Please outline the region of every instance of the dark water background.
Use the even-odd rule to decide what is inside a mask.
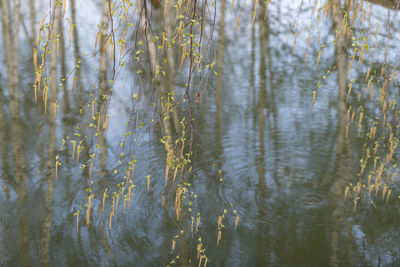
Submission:
[[[311,17],[312,4],[307,1],[280,1],[270,4],[267,22],[257,17],[252,28],[250,3],[244,9],[240,28],[235,32],[237,12],[230,13],[230,1],[227,5],[223,26],[218,0],[216,25],[211,50],[213,56],[221,52],[216,41],[225,35],[222,53],[224,61],[221,75],[209,77],[209,86],[201,95],[201,105],[194,111],[196,133],[192,160],[191,189],[197,196],[193,209],[201,213],[200,231],[210,266],[400,266],[400,205],[395,190],[389,203],[376,203],[376,209],[368,203],[361,203],[354,214],[352,201],[344,201],[345,185],[356,182],[363,143],[357,136],[357,127],[351,128],[350,136],[345,143],[348,153],[338,153],[337,149],[344,141],[338,139],[339,119],[337,74],[335,70],[326,78],[311,111],[312,93],[321,77],[335,64],[334,46],[324,48],[317,71],[315,65],[320,46],[335,40],[330,18],[323,20],[311,33],[308,62],[304,63],[307,33],[299,34],[294,52],[292,48],[295,32],[292,21],[296,18],[299,31],[316,23],[316,16]],[[34,77],[29,44],[21,29],[20,74],[20,119],[11,120],[9,114],[5,63],[1,63],[0,171],[0,266],[39,266],[47,256],[52,266],[166,266],[176,254],[171,254],[171,241],[184,224],[175,220],[173,188],[166,192],[166,206],[161,207],[161,197],[164,187],[165,150],[159,142],[160,134],[154,127],[136,134],[140,145],[135,147],[136,164],[132,205],[123,215],[121,209],[114,218],[112,229],[108,230],[108,215],[98,214],[103,188],[119,181],[113,171],[117,163],[121,138],[132,107],[131,94],[138,92],[139,79],[134,73],[133,63],[118,73],[109,109],[110,127],[105,142],[107,148],[106,159],[94,168],[94,210],[90,227],[85,226],[83,209],[78,234],[74,212],[87,201],[88,174],[64,152],[60,152],[62,164],[56,182],[48,166],[49,156],[61,146],[61,139],[71,134],[78,116],[79,94],[69,95],[69,110],[65,104],[66,94],[61,94],[59,113],[55,128],[57,146],[49,144],[49,127],[42,110],[33,100],[32,85]],[[76,1],[80,52],[91,54],[101,12],[100,1]],[[87,94],[94,89],[97,77],[98,57],[87,57],[82,66],[82,83]],[[396,66],[400,58],[397,47],[399,23],[394,11],[390,11],[392,18],[389,64]],[[239,227],[234,229],[235,217],[228,213],[220,244],[216,247],[218,218],[229,205],[240,215]],[[385,44],[387,9],[373,5],[372,21],[381,23],[380,43]],[[176,247],[182,258],[196,258],[196,246],[190,235]],[[38,21],[45,13],[49,5],[45,1],[36,3]],[[153,111],[150,103],[139,108],[144,118],[152,118]],[[357,64],[351,75],[365,77],[365,64]],[[177,75],[177,96],[183,95],[185,78]],[[73,68],[73,51],[66,49],[67,69]],[[368,64],[383,61],[383,48],[379,50]],[[217,103],[215,95],[222,83],[222,103]],[[354,88],[365,88],[365,81],[356,78]],[[150,173],[152,177],[148,193],[146,176]],[[154,24],[158,23],[158,11],[154,11]],[[17,131],[13,132],[12,124],[18,124]],[[398,78],[393,87],[398,91]],[[49,200],[49,190],[55,191]],[[144,94],[151,99],[151,91]],[[13,154],[13,148],[21,148]],[[218,168],[223,178],[221,183]],[[364,4],[367,11],[370,4]]]

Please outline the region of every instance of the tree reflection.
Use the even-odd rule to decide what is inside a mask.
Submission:
[[[351,153],[350,140],[346,134],[346,128],[348,125],[346,114],[347,77],[348,71],[347,38],[347,31],[343,24],[345,12],[348,12],[345,7],[341,5],[340,1],[336,0],[332,1],[334,13],[332,15],[333,28],[335,33],[337,33],[335,51],[335,64],[337,69],[338,89],[338,101],[337,114],[338,118],[336,144],[335,181],[334,182],[334,202],[341,203],[344,197],[343,191],[346,184],[353,178],[353,170]],[[340,240],[343,229],[341,229],[342,206],[337,205],[333,212],[333,216],[336,221],[331,234],[331,250],[330,262],[332,266],[340,266],[344,260],[339,254],[338,256]],[[347,260],[352,260],[350,256]],[[348,242],[351,241],[349,237]],[[349,231],[351,229],[345,229]],[[351,250],[349,255],[351,255]]]

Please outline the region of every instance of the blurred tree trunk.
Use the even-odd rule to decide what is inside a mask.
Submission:
[[[217,74],[218,72],[217,78],[216,93],[217,123],[217,132],[221,132],[222,118],[222,102],[223,80],[224,57],[225,35],[225,20],[226,4],[226,0],[221,0],[221,15],[219,23],[219,30],[218,37],[219,35],[217,50]]]
[[[60,32],[60,24],[61,10],[61,6],[55,3],[53,14],[52,26],[50,36],[50,78],[51,104],[52,109],[57,103],[58,97],[58,71],[57,73],[60,40],[59,36]],[[54,123],[55,119],[50,119],[50,123]],[[55,115],[49,117],[53,117],[57,114],[53,114]],[[52,110],[53,111],[56,109]]]
[[[254,200],[257,205],[260,222],[267,216],[264,208],[258,204],[263,203],[267,186],[266,181],[265,154],[265,144],[264,140],[266,119],[265,114],[267,107],[265,100],[267,97],[267,68],[266,61],[267,49],[269,49],[268,39],[269,35],[268,22],[264,20],[264,12],[265,8],[263,3],[260,3],[260,14],[257,20],[259,28],[259,47],[260,51],[259,53],[260,57],[259,74],[260,79],[259,82],[259,91],[257,107],[258,121],[258,154],[256,158],[257,171],[258,175],[257,192],[254,196],[263,198],[261,202],[256,199]],[[258,259],[263,259],[263,255],[268,244],[265,240],[264,234],[268,234],[269,230],[263,223],[258,223],[257,226],[259,233],[264,233],[257,236],[256,254]],[[262,264],[266,264],[266,262],[262,262]]]
[[[73,43],[74,49],[75,65],[79,65],[79,57],[80,53],[79,44],[79,40],[77,27],[76,14],[75,0],[70,0],[71,12],[71,23],[76,26],[72,28],[73,34]],[[75,76],[76,79],[78,91],[78,106],[81,108],[83,104],[83,86],[81,76],[81,68],[77,68]]]
[[[19,29],[20,19],[19,15],[20,13],[20,0],[13,0],[14,6],[13,12],[11,12],[10,4],[8,0],[1,0],[0,2],[2,14],[2,23],[4,43],[4,50],[8,52],[4,54],[6,60],[8,79],[8,86],[10,98],[10,107],[11,119],[16,118],[19,114],[19,82],[18,63],[19,41],[18,37],[19,33]],[[15,14],[13,18],[11,18],[11,14]]]
[[[348,152],[348,145],[346,142],[347,138],[345,138],[346,118],[346,111],[347,77],[348,59],[347,50],[346,46],[347,42],[346,38],[348,26],[343,26],[344,16],[344,11],[341,5],[340,0],[332,0],[334,13],[332,14],[333,26],[335,30],[336,34],[335,57],[335,61],[337,69],[339,91],[338,96],[338,135],[337,154],[339,155]]]
[[[34,0],[30,0],[29,3],[30,12],[31,26],[31,44],[32,48],[35,47],[35,27],[36,15],[35,6],[35,2]]]
[[[26,176],[24,171],[25,169],[25,162],[23,154],[21,121],[19,112],[20,108],[19,101],[19,87],[18,56],[19,42],[18,38],[20,17],[19,18],[20,10],[20,4],[19,0],[14,0],[13,11],[14,17],[11,19],[11,9],[9,1],[2,0],[1,2],[2,19],[2,23],[4,43],[4,48],[7,53],[5,53],[8,78],[8,87],[10,98],[9,102],[10,112],[10,126],[12,145],[12,153],[15,166],[15,176],[18,186],[17,190],[19,199],[22,200],[25,198],[25,180]]]
[[[334,201],[336,201],[337,207],[333,212],[333,216],[337,222],[333,228],[331,238],[331,252],[330,261],[332,266],[339,266],[348,260],[341,258],[338,254],[341,235],[344,229],[340,229],[341,221],[343,210],[339,204],[343,201],[345,186],[353,176],[352,169],[352,159],[350,151],[350,141],[346,134],[346,126],[347,122],[346,113],[347,110],[346,105],[347,83],[348,66],[347,43],[346,37],[349,25],[343,25],[345,14],[348,14],[347,10],[347,6],[342,6],[340,0],[332,0],[333,12],[332,17],[333,27],[336,34],[335,57],[335,63],[337,68],[338,86],[338,106],[337,113],[338,119],[336,149],[335,175],[336,179],[334,181]],[[345,241],[348,242],[351,240],[351,233],[349,233],[349,238]]]
[[[99,73],[99,88],[100,92],[98,104],[98,111],[100,114],[100,127],[102,127],[105,122],[107,114],[107,100],[103,98],[103,95],[107,95],[108,88],[107,87],[107,69],[108,65],[107,48],[107,42],[109,22],[109,9],[108,5],[107,0],[102,0],[102,13],[100,25],[100,50]],[[106,173],[107,157],[107,147],[105,135],[105,132],[102,132],[99,137],[100,155],[100,164],[98,173],[100,177],[104,177]]]
[[[56,160],[55,156],[56,130],[56,112],[58,100],[58,61],[60,46],[60,38],[61,30],[60,32],[61,20],[61,11],[62,5],[56,3],[53,10],[53,16],[51,24],[50,43],[50,77],[51,107],[52,109],[48,116],[49,128],[48,127],[47,158],[47,185],[48,183],[47,193],[45,201],[47,210],[45,219],[43,225],[43,237],[42,260],[42,266],[50,266],[51,252],[50,244],[53,215],[52,210],[52,204],[54,192],[54,185],[56,177],[55,168]]]
[[[163,99],[167,99],[170,93],[174,94],[175,90],[176,63],[175,61],[176,55],[176,50],[172,43],[170,47],[166,46],[167,48],[166,54],[167,54],[166,70],[165,79],[164,77],[165,82],[161,82],[161,89]],[[164,18],[164,29],[166,33],[166,38],[170,44],[174,36],[174,30],[175,24],[174,26],[175,16],[175,7],[170,4],[167,8],[167,12]],[[171,101],[171,118],[173,126],[175,131],[178,132],[179,128],[179,118],[177,108],[175,105],[175,101]]]
[[[0,3],[4,45],[5,57],[7,69],[8,81],[10,118],[10,130],[12,157],[14,165],[14,171],[18,201],[23,202],[26,200],[26,195],[25,182],[26,178],[25,167],[25,161],[23,147],[23,130],[21,126],[19,95],[19,54],[19,44],[20,8],[20,0],[12,0],[13,8],[11,9],[10,1],[6,0],[1,0]],[[21,252],[19,262],[21,266],[28,266],[31,262],[29,251],[29,240],[27,226],[27,216],[23,214],[18,223],[19,234],[16,238],[18,243],[18,248]]]

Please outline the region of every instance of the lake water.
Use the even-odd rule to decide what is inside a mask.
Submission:
[[[227,2],[223,24],[219,0],[216,9],[208,2],[209,19],[206,23],[205,40],[209,45],[206,55],[212,60],[219,58],[214,68],[219,74],[207,73],[206,86],[200,76],[194,76],[192,83],[193,92],[200,92],[199,105],[194,104],[192,113],[194,120],[192,170],[184,176],[188,190],[180,219],[176,219],[174,206],[179,179],[165,187],[164,178],[166,151],[160,141],[160,127],[150,121],[158,116],[152,105],[154,94],[146,76],[136,74],[138,65],[132,60],[127,60],[127,66],[118,69],[108,110],[110,121],[106,138],[97,138],[90,128],[87,115],[79,116],[81,104],[90,115],[91,103],[90,94],[98,88],[99,54],[92,56],[101,10],[100,1],[75,1],[80,54],[85,53],[80,73],[83,96],[79,92],[64,94],[61,86],[56,123],[52,126],[44,114],[42,103],[35,104],[32,86],[34,79],[30,44],[24,31],[20,29],[20,92],[18,117],[11,118],[4,49],[0,69],[0,266],[166,266],[174,260],[178,266],[198,266],[197,249],[200,243],[210,266],[400,266],[400,228],[399,173],[393,177],[391,197],[387,203],[379,197],[360,199],[355,213],[353,200],[345,199],[345,186],[357,183],[365,140],[365,132],[371,122],[365,121],[360,138],[357,124],[351,125],[346,139],[340,132],[344,125],[338,110],[338,71],[335,66],[335,33],[330,18],[321,17],[318,26],[318,10],[313,13],[313,4],[308,1],[278,1],[270,4],[266,21],[259,11],[252,26],[252,2],[236,4],[231,13],[231,1]],[[362,104],[370,121],[379,113],[363,94],[366,69],[385,61],[391,69],[399,68],[400,56],[398,49],[400,23],[396,12],[377,5],[372,5],[371,25],[380,23],[379,50],[367,60],[354,65],[348,80],[355,79],[348,106]],[[122,198],[109,228],[110,198],[106,200],[105,211],[101,213],[103,192],[108,187],[110,197],[122,182],[125,162],[118,164],[121,152],[136,159],[130,207],[123,210]],[[182,71],[176,71],[175,89],[182,115],[187,104],[182,102],[187,78],[187,64]],[[90,147],[95,147],[96,142],[102,145],[90,179],[89,171]],[[36,2],[36,28],[49,7],[47,1]],[[66,74],[74,67],[74,44],[65,51]],[[89,227],[85,221],[88,187],[94,195]],[[73,141],[79,139],[83,148],[79,163],[72,159]],[[151,13],[154,31],[160,28],[162,9]],[[385,45],[389,29],[385,24],[389,13],[391,17],[389,51],[385,58]],[[22,14],[29,29],[28,3],[22,2]],[[399,75],[391,87],[393,97],[398,99]],[[195,225],[198,213],[201,217],[197,232],[190,230],[193,215]],[[218,217],[225,213],[218,247]],[[206,40],[210,35],[213,13],[216,17],[213,40]],[[56,180],[54,170],[57,155],[61,164]],[[136,125],[126,123],[133,114],[139,118]],[[68,43],[68,24],[64,22],[64,39]],[[88,137],[84,139],[76,135],[78,126]],[[136,93],[144,97],[139,103],[131,100]],[[78,232],[75,212],[81,210]],[[234,31],[240,8],[241,16],[239,28]],[[316,68],[318,53],[324,43],[323,52]],[[368,14],[371,4],[364,1],[364,9]],[[312,110],[313,92],[317,88],[318,92]],[[71,88],[72,76],[68,76],[67,88]],[[68,0],[66,17],[70,17],[70,4]],[[136,128],[126,140],[123,135]],[[60,60],[59,73],[62,78],[63,67]],[[240,219],[235,230],[236,213]],[[398,149],[393,160],[398,162]],[[306,49],[310,55],[305,63]],[[163,193],[166,202],[161,206]],[[173,239],[177,244],[172,252]],[[149,189],[147,175],[151,175]],[[349,63],[353,53],[349,50]],[[355,29],[360,33],[364,26]],[[120,144],[125,139],[124,149]]]

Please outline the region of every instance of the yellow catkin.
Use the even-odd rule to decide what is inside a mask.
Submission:
[[[392,88],[394,82],[395,76],[395,70],[393,70],[391,74],[391,83],[390,84]]]
[[[34,95],[35,103],[37,103],[37,85],[35,82],[34,87]]]
[[[124,55],[125,45],[124,43],[121,43],[120,50],[120,56],[119,61],[121,62],[122,59]]]
[[[77,232],[79,232],[79,213],[78,211],[76,215],[77,221]]]
[[[199,260],[201,256],[201,244],[198,244],[197,249],[197,259]]]
[[[378,41],[376,41],[374,50],[373,55],[374,57],[377,50],[378,45]]]
[[[368,189],[370,189],[371,183],[372,175],[369,175],[368,178],[367,185]]]
[[[132,196],[131,190],[133,186],[131,184],[128,189],[128,209],[130,207],[131,199],[131,194]]]
[[[178,167],[175,167],[173,179],[174,182],[175,180],[177,175]]]
[[[387,194],[386,203],[388,203],[390,195],[391,195],[392,190],[390,189],[389,189]]]
[[[348,87],[349,87],[346,99],[346,104],[348,101],[348,99],[352,89],[352,83],[350,83]]]
[[[65,15],[66,9],[66,0],[64,0],[63,3],[63,10],[62,17],[66,16]]]
[[[69,47],[71,47],[72,39],[72,25],[70,25],[68,32]]]
[[[317,62],[315,68],[316,70],[318,67],[319,63],[322,52],[322,50],[320,50],[318,54]]]
[[[236,33],[239,27],[240,21],[240,17],[238,16],[236,22],[235,31]]]
[[[35,47],[33,50],[33,63],[35,71],[36,71],[37,67],[37,50]]]
[[[186,57],[186,46],[184,45],[183,47],[182,56],[180,64],[180,66],[179,70],[181,71],[183,65]]]
[[[359,62],[359,63],[363,61],[363,58],[365,49],[365,45],[363,43],[361,50],[358,62]]]
[[[173,253],[175,249],[176,244],[176,240],[174,239],[173,238],[172,244],[171,253]]]
[[[124,198],[123,209],[123,213],[125,213],[126,205],[128,199],[126,197]]]
[[[77,156],[76,162],[78,163],[79,161],[80,151],[81,149],[79,144],[77,147],[77,152],[76,150],[77,154],[76,152]]]
[[[44,18],[42,18],[39,24],[38,33],[37,37],[38,47],[40,46],[40,34],[43,26],[44,20]]]
[[[292,48],[292,52],[293,54],[295,49],[297,37],[298,36],[298,32],[296,31],[293,44]]]
[[[109,216],[109,231],[111,231],[112,222],[112,218],[113,214],[112,211]]]
[[[164,48],[165,43],[166,39],[165,35],[163,35],[162,42],[162,46],[161,50],[165,49]]]
[[[374,89],[373,91],[374,84],[371,82],[369,91],[370,95],[370,99],[372,100],[374,95]]]
[[[235,224],[235,229],[237,229],[239,222],[239,215],[236,215]]]
[[[316,92],[314,89],[313,94],[313,96],[311,108],[312,109],[315,102],[316,96]]]
[[[109,55],[109,59],[111,62],[114,58],[114,53],[115,45],[114,44],[110,44],[111,48],[111,50]]]
[[[72,81],[71,94],[75,93],[74,92],[75,87],[76,77],[74,77]]]
[[[117,214],[119,202],[119,193],[116,197],[116,202],[115,215]]]
[[[74,158],[76,147],[76,142],[74,139],[72,142],[71,140],[73,147],[72,156],[72,160],[74,160]]]
[[[94,50],[96,53],[97,45],[99,37],[100,34],[98,33],[96,33],[95,43]]]
[[[366,76],[366,79],[365,80],[367,81],[369,77],[370,73],[370,70],[372,69],[368,68]]]
[[[90,163],[89,172],[89,177],[91,178],[92,177],[93,163],[93,162]]]
[[[363,116],[363,112],[360,113],[359,123],[359,127],[358,136],[360,136],[362,125]]]
[[[375,180],[375,193],[376,195],[379,191],[380,185],[380,180],[381,179],[377,178]]]
[[[91,203],[92,195],[90,195],[88,199],[88,206],[86,216],[86,222],[88,226],[90,222],[90,217]]]
[[[166,161],[165,174],[165,186],[167,186],[168,179],[169,167],[168,161],[167,163]]]
[[[55,171],[55,180],[57,180],[58,176],[58,162],[59,164],[58,160],[56,160]]]
[[[180,214],[181,210],[181,204],[182,198],[181,200],[182,194],[182,190],[183,189],[179,188],[178,189],[176,192],[175,200],[175,204],[174,204],[177,220],[179,221]]]
[[[350,74],[351,72],[353,61],[354,60],[350,61],[348,69],[348,73]]]
[[[357,182],[357,189],[356,194],[359,195],[361,190],[361,182]]]
[[[384,200],[387,190],[387,186],[386,184],[383,188],[382,193],[382,200]]]
[[[104,191],[102,201],[102,212],[104,212],[105,201],[107,193],[106,195],[106,191]]]
[[[222,233],[220,229],[218,232],[217,242],[217,246],[218,246],[222,236]]]
[[[197,216],[196,223],[195,232],[198,232],[198,229],[200,221],[200,216]]]

